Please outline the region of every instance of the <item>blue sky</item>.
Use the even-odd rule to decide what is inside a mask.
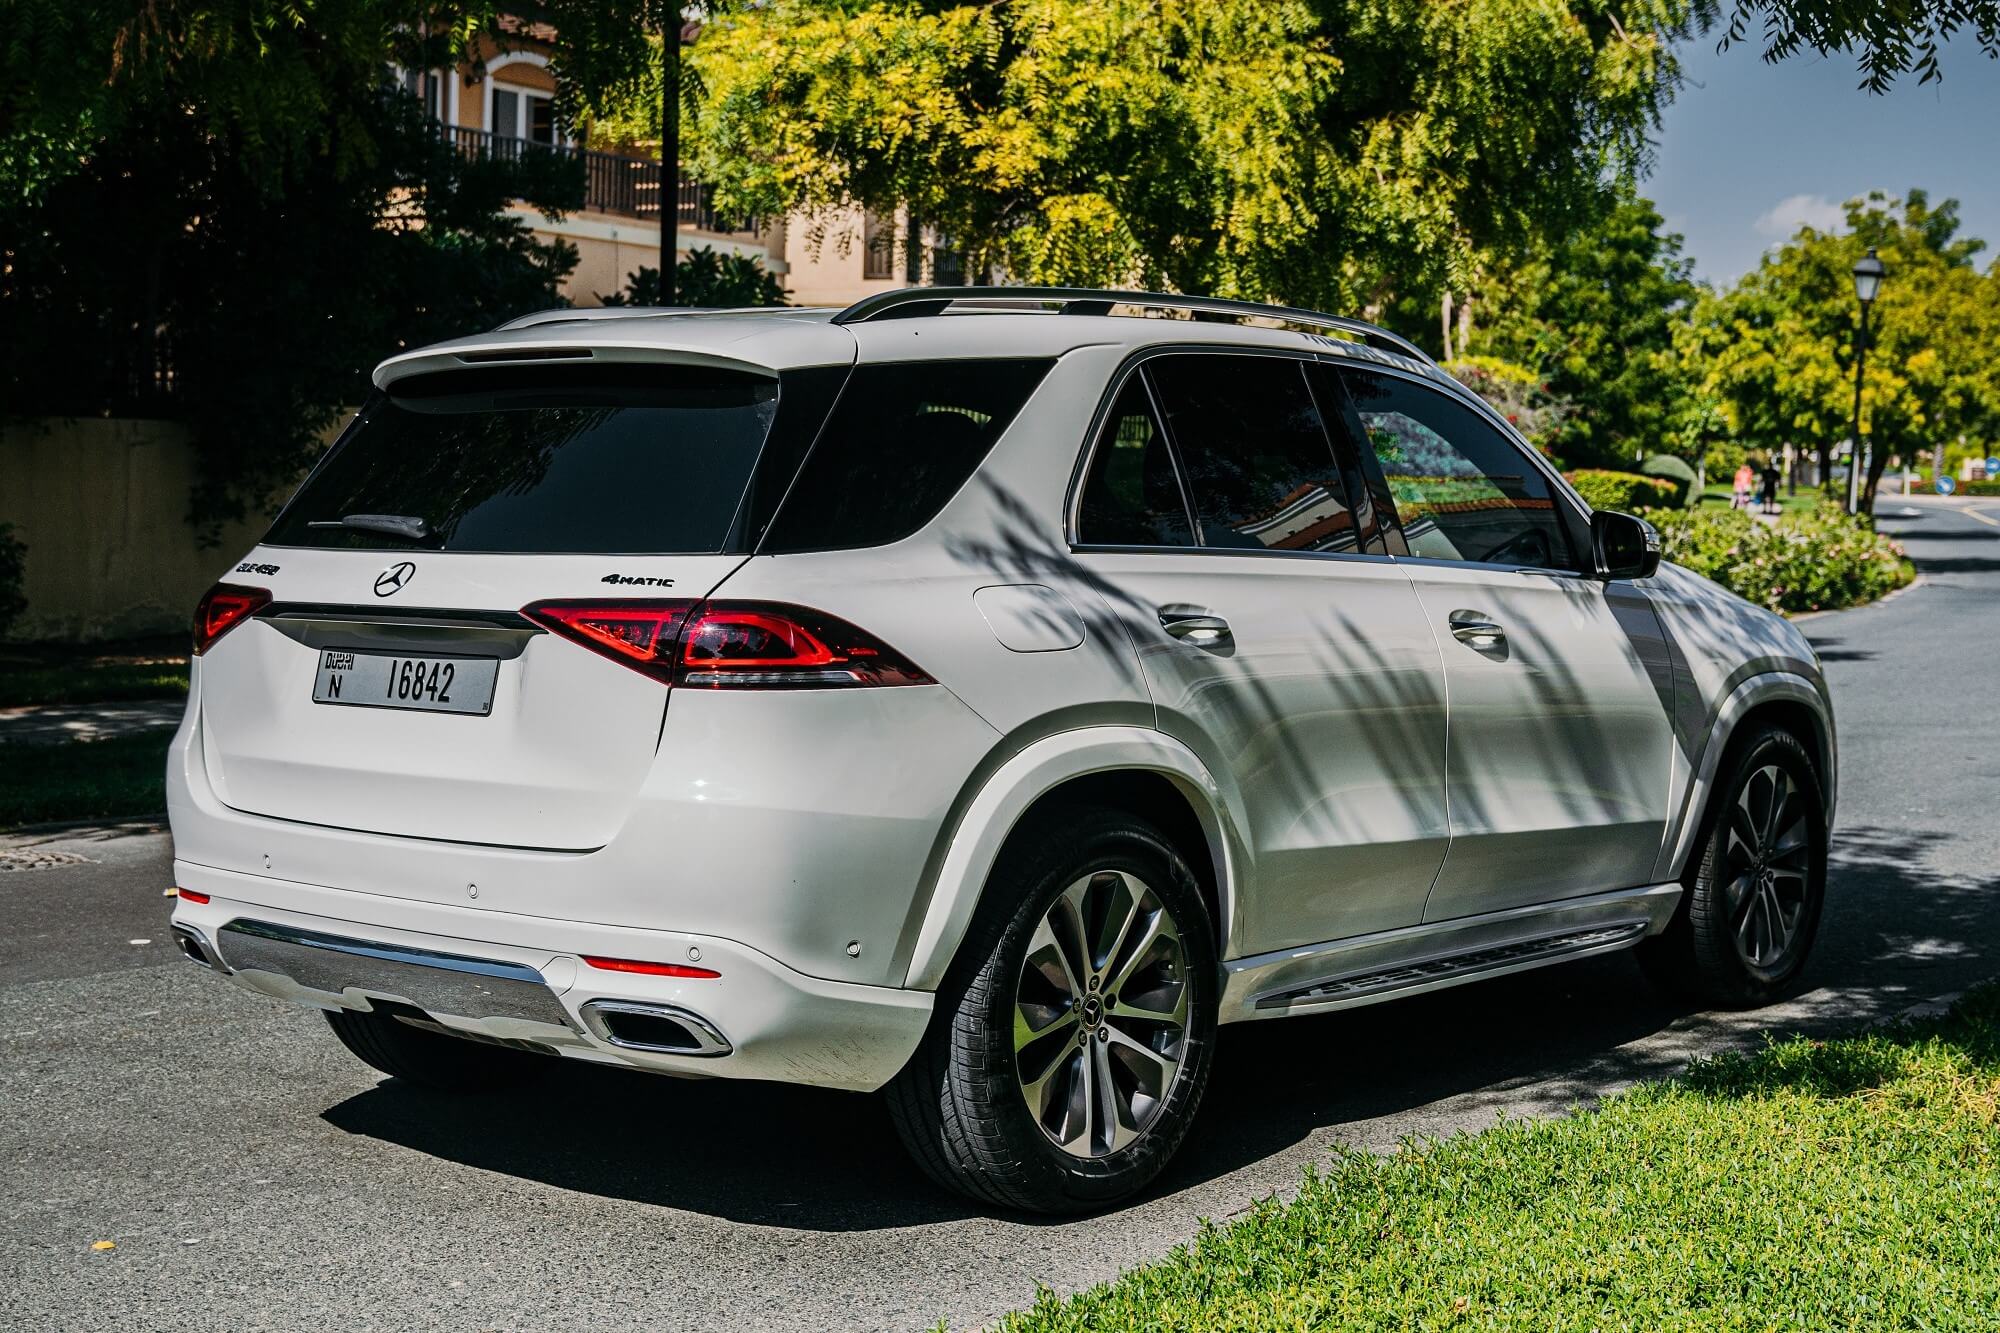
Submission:
[[[1988,264],[2000,250],[2000,63],[1988,60],[1969,42],[1957,42],[1943,53],[1944,81],[1921,87],[1907,77],[1883,97],[1858,90],[1859,73],[1852,58],[1800,56],[1774,66],[1763,64],[1755,47],[1741,44],[1718,56],[1712,38],[1692,42],[1681,54],[1690,79],[1664,117],[1655,170],[1640,189],[1655,201],[1670,230],[1680,232],[1702,278],[1723,285],[1755,266],[1764,250],[1783,241],[1806,221],[1823,228],[1841,226],[1843,200],[1877,189],[1899,194],[1914,186],[1961,202],[1962,233],[1983,237],[1990,245],[1977,262]]]

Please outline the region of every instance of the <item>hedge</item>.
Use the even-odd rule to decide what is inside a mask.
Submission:
[[[1953,494],[1961,496],[2000,496],[2000,479],[1984,479],[1986,480],[1962,481],[1957,483]],[[1912,479],[1911,494],[1936,494],[1932,481]]]
[[[1685,507],[1692,507],[1698,503],[1704,487],[1701,476],[1690,464],[1677,456],[1660,454],[1645,459],[1640,470],[1645,475],[1674,482],[1677,490],[1676,502]]]
[[[1567,478],[1586,502],[1594,509],[1634,512],[1639,509],[1671,505],[1679,502],[1680,487],[1668,479],[1625,472],[1596,469],[1580,469],[1566,474]]]
[[[1875,532],[1865,519],[1847,516],[1838,504],[1828,503],[1814,510],[1784,513],[1773,524],[1736,509],[1651,509],[1643,515],[1661,532],[1664,557],[1774,611],[1793,613],[1840,608],[1870,602],[1913,581],[1915,571],[1898,543]]]

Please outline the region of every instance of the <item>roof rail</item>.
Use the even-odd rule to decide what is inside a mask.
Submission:
[[[1006,309],[1022,306],[1055,306],[1064,315],[1105,315],[1118,306],[1187,311],[1194,314],[1269,319],[1356,335],[1369,347],[1402,355],[1426,365],[1435,365],[1431,358],[1409,340],[1365,321],[1298,308],[1222,298],[1116,290],[1057,287],[915,287],[882,293],[859,301],[832,317],[837,326],[881,319],[914,318],[940,314],[955,304]]]

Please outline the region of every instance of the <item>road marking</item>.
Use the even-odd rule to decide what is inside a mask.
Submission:
[[[1979,510],[1968,507],[1962,511],[1965,515],[1989,526],[2000,527],[2000,519],[1996,519]]]

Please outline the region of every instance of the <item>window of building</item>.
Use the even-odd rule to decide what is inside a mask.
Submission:
[[[496,137],[551,145],[557,142],[551,93],[539,90],[496,84],[492,90],[492,119],[489,128]]]
[[[896,225],[894,213],[884,214],[871,210],[864,214],[862,243],[863,247],[863,276],[864,280],[891,279],[895,277]]]

